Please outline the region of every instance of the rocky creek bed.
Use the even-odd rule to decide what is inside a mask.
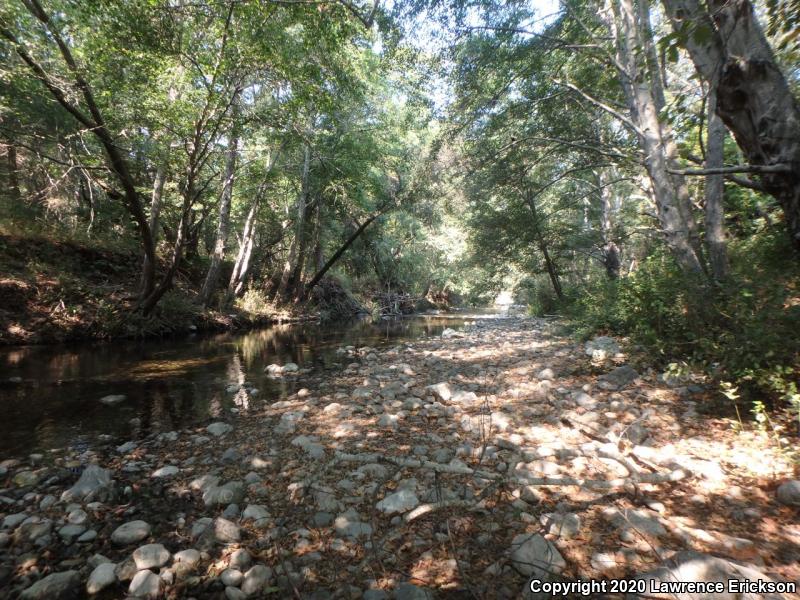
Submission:
[[[304,370],[292,364],[263,366],[273,378],[295,378],[299,391],[283,401],[239,411],[208,425],[66,455],[40,454],[0,464],[0,596],[29,599],[152,597],[213,599],[270,598],[328,599],[547,598],[527,591],[531,577],[553,581],[637,576],[661,580],[724,581],[728,578],[797,581],[800,576],[800,482],[791,479],[791,465],[758,433],[734,432],[728,422],[702,415],[704,388],[631,367],[613,340],[601,337],[585,345],[556,334],[546,320],[512,318],[478,322],[464,331],[384,349],[341,347],[342,368],[339,372]],[[247,382],[227,394],[256,393]],[[760,597],[716,594],[715,598]]]

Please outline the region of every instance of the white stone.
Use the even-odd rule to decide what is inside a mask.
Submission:
[[[522,533],[516,536],[513,540],[510,554],[512,565],[518,572],[529,578],[548,580],[552,578],[554,574],[559,574],[566,566],[566,562],[554,545],[539,534]]]
[[[108,406],[112,406],[120,403],[126,400],[126,395],[116,394],[118,395],[108,395],[100,398],[99,402]]]
[[[179,468],[173,465],[168,465],[158,469],[151,474],[151,478],[165,478],[173,476],[180,472]]]
[[[377,504],[377,508],[386,514],[403,513],[415,508],[421,503],[414,492],[406,489],[403,489],[387,496]]]
[[[88,594],[93,595],[114,584],[117,580],[115,573],[116,564],[108,562],[98,565],[91,573],[87,582],[86,589]]]
[[[126,545],[135,543],[147,538],[150,534],[151,528],[149,524],[141,520],[135,520],[121,525],[112,533],[111,538],[112,542],[118,545]]]
[[[238,587],[242,582],[244,577],[241,571],[234,569],[229,568],[222,572],[220,579],[224,585]]]
[[[215,422],[206,427],[206,431],[216,437],[220,437],[224,435],[233,431],[233,427],[229,424],[221,422]]]
[[[159,595],[161,579],[156,574],[148,570],[144,570],[137,573],[132,580],[128,591],[130,595],[139,598],[155,598]]]
[[[272,570],[264,565],[255,565],[246,572],[241,587],[241,591],[248,596],[252,596],[257,594],[263,590],[268,584],[272,576]]]
[[[164,566],[170,560],[171,554],[162,544],[147,544],[136,549],[133,553],[133,558],[139,570],[158,568]]]

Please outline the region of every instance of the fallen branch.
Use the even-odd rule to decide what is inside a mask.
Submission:
[[[492,481],[499,480],[518,485],[537,486],[576,486],[589,489],[604,490],[623,488],[630,485],[635,486],[642,483],[653,484],[676,482],[690,477],[691,473],[684,469],[676,469],[668,472],[658,473],[646,473],[633,477],[604,480],[593,480],[569,477],[511,477],[492,472],[426,461],[389,456],[384,456],[373,453],[355,455],[336,451],[335,459],[344,462],[367,463],[374,463],[383,462],[409,468],[420,468],[429,469],[439,473],[467,475]]]

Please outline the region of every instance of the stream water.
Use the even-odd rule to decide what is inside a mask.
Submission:
[[[0,349],[0,459],[22,457],[30,453],[90,445],[103,436],[121,440],[138,439],[152,433],[170,431],[223,414],[240,404],[270,403],[297,390],[293,379],[270,379],[264,372],[265,365],[294,362],[302,368],[337,369],[351,360],[335,350],[346,345],[377,347],[439,334],[447,327],[459,329],[469,320],[493,316],[480,312],[439,315],[423,315],[387,320],[363,320],[347,323],[309,323],[274,326],[244,333],[231,333],[209,336],[195,335],[180,339],[138,341],[120,340],[111,342],[65,346],[34,346]],[[107,395],[125,395],[124,401],[110,407],[99,401]],[[254,397],[232,388],[246,382],[259,390]]]

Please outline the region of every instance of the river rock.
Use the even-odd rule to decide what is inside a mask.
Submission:
[[[63,539],[65,543],[70,544],[78,537],[86,531],[86,527],[83,525],[77,525],[69,524],[60,528],[58,531],[59,536]]]
[[[598,385],[602,388],[608,390],[618,390],[623,388],[634,382],[639,376],[638,372],[628,365],[623,365],[603,375],[598,378]]]
[[[22,512],[9,515],[4,518],[2,524],[2,529],[14,529],[26,519],[30,516],[26,513]]]
[[[93,595],[98,593],[104,589],[116,583],[115,564],[109,562],[101,564],[94,568],[87,581],[86,590],[89,595]]]
[[[219,505],[238,504],[243,501],[245,494],[245,484],[241,481],[232,481],[218,487],[216,486],[208,488],[203,494],[203,502],[208,507]]]
[[[114,484],[109,470],[104,469],[97,465],[92,464],[85,469],[74,486],[63,493],[60,500],[64,502],[87,501],[97,500],[105,502],[112,498],[114,491]]]
[[[615,355],[620,352],[620,348],[614,339],[606,336],[599,336],[585,343],[585,353],[594,360],[604,360]]]
[[[118,394],[114,394],[112,395],[107,395],[99,399],[99,402],[103,404],[108,406],[112,406],[120,403],[126,401],[126,395]]]
[[[550,534],[566,539],[576,537],[580,531],[581,523],[580,517],[573,513],[547,513],[540,516],[540,523],[547,529]]]
[[[133,578],[129,587],[128,593],[132,596],[138,598],[154,598],[158,597],[160,590],[160,585],[161,581],[158,575],[148,570],[141,570]]]
[[[24,470],[19,472],[13,477],[13,481],[16,486],[22,488],[35,486],[39,482],[40,478],[38,474],[32,471]]]
[[[147,522],[140,520],[135,520],[121,525],[115,529],[111,536],[112,542],[118,545],[127,545],[139,542],[146,538],[150,535],[151,527]]]
[[[233,431],[233,427],[229,424],[221,422],[216,422],[211,424],[206,427],[206,431],[216,437],[220,437],[229,433]]]
[[[412,510],[417,507],[420,503],[419,499],[414,492],[407,489],[403,489],[387,496],[377,504],[377,508],[386,514],[403,513]]]
[[[241,537],[241,532],[239,526],[228,520],[220,517],[215,519],[213,524],[215,540],[224,544],[240,542]]]
[[[171,554],[162,544],[147,544],[136,549],[132,554],[138,570],[158,568],[164,566],[170,560]]]
[[[81,579],[78,571],[66,571],[51,574],[42,579],[26,589],[19,595],[20,600],[70,600],[77,597],[80,591],[81,583]]]
[[[242,582],[244,576],[243,576],[242,572],[237,569],[231,569],[229,568],[222,572],[220,578],[223,584],[227,586],[231,586],[238,587]]]
[[[151,478],[165,478],[173,476],[180,472],[179,468],[173,465],[168,465],[158,469],[151,474]]]
[[[446,402],[450,400],[452,396],[452,392],[448,383],[446,382],[441,382],[441,383],[430,385],[427,389],[434,393],[437,396],[444,402]]]
[[[548,580],[552,578],[554,574],[560,573],[566,566],[566,562],[553,544],[538,534],[523,533],[516,536],[512,541],[510,556],[513,567],[521,574],[529,578]]]
[[[258,505],[248,505],[242,513],[242,520],[254,520],[254,525],[258,528],[264,526],[270,521],[270,514],[264,506]]]
[[[246,572],[241,587],[241,591],[248,596],[252,596],[257,594],[263,590],[269,583],[273,575],[271,569],[263,565],[255,565]]]
[[[351,509],[337,517],[334,522],[334,527],[338,536],[351,538],[366,537],[372,534],[372,527],[367,523],[361,522],[359,514],[355,510]]]
[[[800,506],[800,480],[789,480],[779,486],[776,492],[776,498],[780,503],[791,506]]]

